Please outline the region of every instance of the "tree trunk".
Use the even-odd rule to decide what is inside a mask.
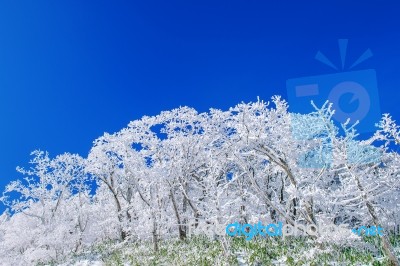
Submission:
[[[371,202],[369,201],[364,189],[358,177],[351,172],[349,166],[347,166],[347,168],[349,172],[355,180],[358,188],[362,196],[362,198],[365,204],[375,226],[380,226],[381,224],[380,223],[375,209]],[[389,265],[394,266],[398,266],[400,265],[399,261],[396,256],[392,246],[387,235],[385,234],[381,236],[380,235],[382,242],[382,248],[385,254],[389,260]]]
[[[185,225],[183,225],[180,217],[178,208],[173,191],[171,188],[170,192],[172,203],[174,210],[175,215],[177,220],[178,226],[179,239],[182,240],[186,239],[187,235],[186,234]]]
[[[157,231],[157,225],[155,217],[153,217],[153,225],[152,234],[153,244],[154,252],[158,252],[159,250],[159,241]]]

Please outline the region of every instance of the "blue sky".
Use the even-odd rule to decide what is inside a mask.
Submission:
[[[400,4],[396,1],[306,1],[70,1],[1,1],[0,9],[0,190],[10,181],[20,177],[15,170],[16,165],[26,165],[31,151],[38,148],[49,151],[52,156],[68,151],[86,156],[94,139],[106,132],[114,132],[125,126],[131,120],[183,105],[206,111],[211,107],[225,109],[242,101],[254,101],[258,95],[265,100],[278,93],[286,98],[286,80],[293,78],[334,73],[338,72],[313,59],[319,49],[337,65],[340,61],[337,38],[349,39],[347,61],[352,62],[369,47],[375,56],[357,66],[354,70],[372,68],[376,70],[382,112],[389,112],[399,121],[400,55]]]

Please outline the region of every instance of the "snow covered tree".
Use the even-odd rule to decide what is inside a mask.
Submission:
[[[26,178],[9,183],[1,200],[9,207],[9,211],[0,217],[0,235],[1,257],[8,261],[18,261],[19,256],[26,264],[58,260],[67,254],[106,240],[131,241],[152,241],[154,250],[158,252],[160,241],[172,238],[185,239],[205,226],[214,227],[234,222],[247,223],[266,222],[323,226],[345,224],[353,227],[372,225],[388,228],[400,220],[399,194],[400,156],[392,147],[399,144],[400,129],[389,115],[384,115],[371,139],[361,140],[357,134],[357,124],[350,127],[345,123],[339,128],[332,120],[334,111],[328,102],[309,114],[296,114],[288,112],[288,104],[277,95],[269,102],[242,103],[225,111],[214,109],[201,114],[192,108],[182,107],[132,121],[128,126],[113,134],[107,133],[95,140],[87,158],[67,153],[51,159],[46,152],[34,151],[31,169],[17,168]],[[318,232],[309,236],[316,246],[326,242],[339,244],[352,242],[356,238],[349,229],[347,233],[336,235]],[[387,235],[382,235],[381,240],[383,252],[394,266],[399,264]],[[229,255],[229,241],[224,235],[213,234],[209,235],[220,241],[225,252]],[[21,229],[26,233],[21,237]]]

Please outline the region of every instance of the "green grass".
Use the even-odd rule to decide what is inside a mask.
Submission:
[[[255,238],[248,242],[242,237],[228,238],[229,254],[225,254],[220,241],[210,240],[205,237],[197,236],[184,241],[170,240],[161,242],[159,252],[154,252],[152,243],[148,242],[124,243],[105,242],[95,246],[85,252],[102,260],[107,265],[194,265],[198,266],[217,265],[308,265],[368,265],[377,266],[386,264],[380,249],[370,250],[362,248],[360,244],[341,246],[314,243],[310,239],[294,237],[290,238]],[[378,238],[364,238],[362,242],[369,246],[379,244]],[[391,237],[391,241],[399,252],[400,237]],[[82,258],[81,254],[75,258]]]

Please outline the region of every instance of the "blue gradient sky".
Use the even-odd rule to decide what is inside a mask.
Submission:
[[[340,59],[337,38],[349,38],[347,61],[352,62],[369,47],[375,55],[354,69],[372,68],[376,70],[382,112],[388,112],[400,121],[399,101],[400,75],[400,3],[396,1],[346,1],[340,2],[262,1],[63,1],[1,1],[0,9],[0,191],[9,181],[20,177],[15,170],[16,165],[26,165],[31,151],[38,148],[49,151],[52,156],[67,151],[86,156],[94,139],[106,132],[114,132],[127,125],[128,121],[186,104],[203,112],[212,107],[225,109],[242,101],[255,101],[257,96],[267,100],[276,93],[286,97],[286,80],[298,77],[334,73],[335,71],[315,60],[316,51],[321,50],[339,66]]]

